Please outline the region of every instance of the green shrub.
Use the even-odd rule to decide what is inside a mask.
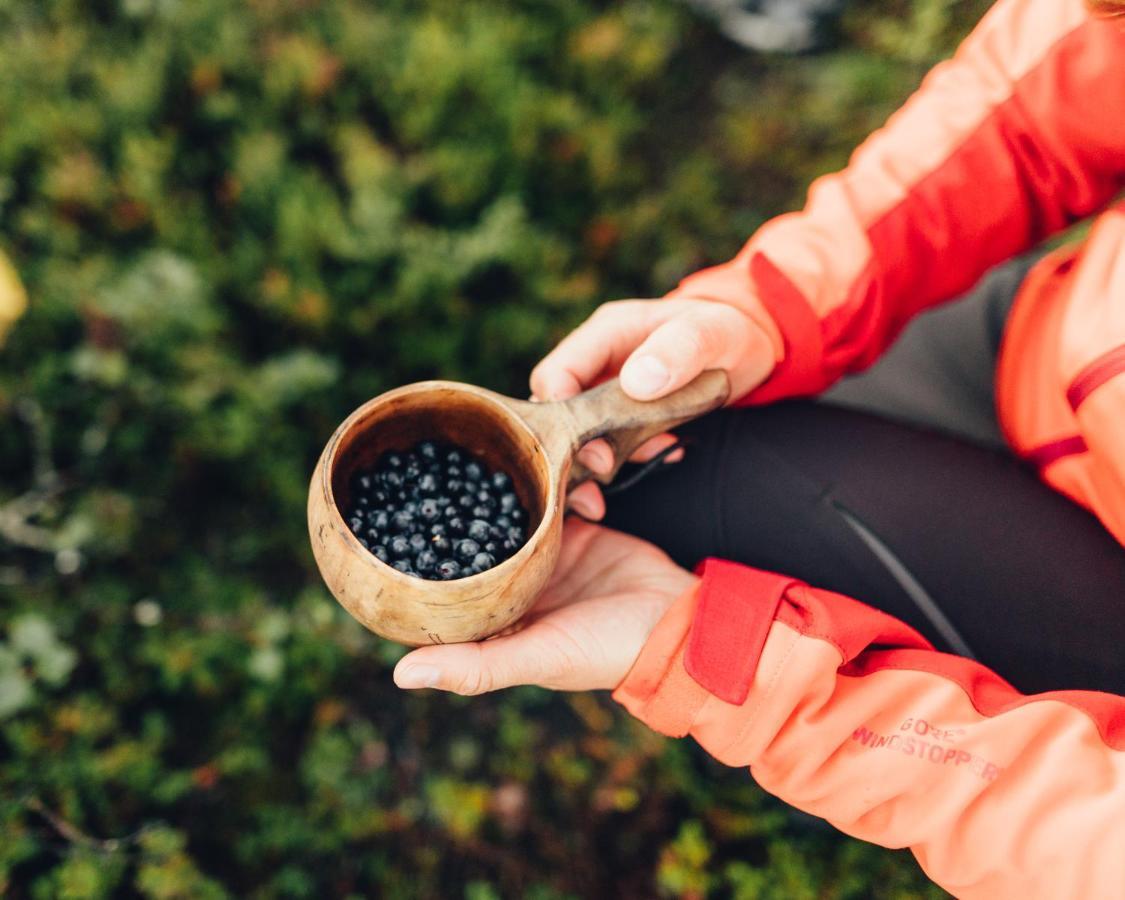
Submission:
[[[482,699],[401,695],[388,678],[400,650],[372,638],[331,603],[312,566],[303,522],[307,476],[323,441],[352,406],[386,388],[423,377],[454,377],[521,394],[533,361],[604,298],[659,295],[685,273],[730,255],[761,220],[797,204],[810,178],[839,164],[969,26],[982,3],[882,0],[848,10],[834,52],[802,59],[743,55],[672,0],[610,4],[593,0],[301,0],[1,0],[0,30],[0,242],[27,285],[30,307],[8,338],[0,364],[0,891],[11,897],[529,896],[906,897],[930,892],[910,857],[865,847],[815,827],[684,743],[667,743],[626,718],[604,698],[518,690]]]

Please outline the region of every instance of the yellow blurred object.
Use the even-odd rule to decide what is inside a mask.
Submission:
[[[27,304],[27,298],[26,291],[17,273],[5,255],[0,251],[0,345],[1,347],[11,327],[25,311]]]

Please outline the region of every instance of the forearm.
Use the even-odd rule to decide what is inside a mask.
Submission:
[[[1125,27],[1092,17],[1081,0],[1000,0],[953,58],[937,67],[907,104],[857,150],[847,168],[814,182],[804,210],[768,222],[730,263],[688,277],[676,292],[744,303],[752,295],[773,315],[781,333],[784,362],[772,379],[750,397],[753,402],[821,391],[842,374],[870,364],[914,313],[962,293],[988,269],[1105,205],[1125,182],[1125,117],[1106,112],[1116,95],[1110,85],[1125,77]]]
[[[1067,692],[1026,697],[976,663],[935,652],[909,627],[854,600],[732,564],[709,561],[700,589],[682,598],[662,622],[615,697],[655,729],[676,736],[690,734],[723,763],[749,767],[763,788],[855,836],[891,847],[911,847],[930,877],[960,897],[1110,896],[1125,883],[1125,817],[1125,699],[1104,694]]]

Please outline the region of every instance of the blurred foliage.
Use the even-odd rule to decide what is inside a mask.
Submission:
[[[473,700],[397,693],[388,672],[402,651],[365,633],[331,602],[312,567],[303,520],[307,476],[322,443],[350,408],[383,389],[422,377],[453,377],[520,394],[535,359],[604,298],[659,295],[685,273],[728,256],[763,219],[797,205],[809,180],[834,166],[901,101],[983,10],[980,1],[856,0],[840,21],[833,51],[802,59],[742,54],[676,2],[567,0],[0,0],[0,242],[31,297],[0,358],[0,893],[18,897],[532,897],[903,897],[935,894],[910,858],[849,841],[768,799],[743,773],[726,771],[685,742],[667,742],[628,719],[604,697],[552,695],[531,688]],[[0,262],[4,309],[19,312],[23,291]]]

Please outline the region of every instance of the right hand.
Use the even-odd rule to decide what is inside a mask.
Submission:
[[[564,400],[619,374],[623,391],[636,400],[655,400],[683,386],[707,369],[722,368],[730,375],[733,401],[743,396],[769,377],[775,365],[773,344],[765,329],[746,313],[733,306],[715,301],[679,297],[655,300],[624,300],[605,303],[551,351],[533,370],[530,381],[534,400]],[[597,485],[590,481],[570,493],[569,505],[588,519],[599,520],[605,515],[605,502]],[[600,439],[588,443],[579,453],[580,460],[595,473],[609,472],[614,462],[610,444]],[[675,442],[671,434],[663,434],[645,443],[631,459],[645,462]],[[682,450],[669,457],[670,462],[681,458]]]

